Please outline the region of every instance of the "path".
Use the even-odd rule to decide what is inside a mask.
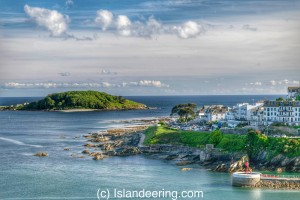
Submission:
[[[140,136],[140,140],[138,146],[138,147],[142,147],[145,145],[143,145],[145,137],[145,134],[141,132],[140,134],[139,132]]]

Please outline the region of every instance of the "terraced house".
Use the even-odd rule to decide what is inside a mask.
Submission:
[[[283,101],[265,101],[264,106],[264,124],[269,124],[275,122],[280,122],[287,123],[291,125],[295,124],[296,125],[300,123],[300,101],[290,100],[287,100]]]

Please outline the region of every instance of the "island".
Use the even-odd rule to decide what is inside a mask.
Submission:
[[[79,111],[114,110],[132,110],[145,109],[149,108],[146,105],[126,99],[121,96],[115,96],[108,94],[104,92],[94,91],[68,91],[66,92],[56,93],[47,95],[46,97],[36,102],[27,103],[11,106],[1,107],[1,110],[27,110],[32,111],[32,110],[55,111]]]

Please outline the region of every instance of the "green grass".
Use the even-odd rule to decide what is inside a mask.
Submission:
[[[145,132],[145,138],[144,145],[159,144],[165,144],[184,145],[192,147],[203,148],[207,144],[211,144],[212,138],[212,133],[206,132],[187,131],[177,130],[171,129],[163,126],[156,127],[149,127]],[[219,143],[215,144],[217,148],[221,148],[226,151],[243,151],[245,146],[245,142],[246,136],[242,136],[230,134],[223,134],[221,139]]]
[[[163,126],[154,126],[148,128],[145,132],[145,138],[144,143],[145,145],[158,144],[163,144],[184,145],[192,147],[203,148],[207,144],[214,144],[216,148],[219,148],[226,152],[246,152],[246,144],[248,144],[248,148],[252,148],[255,153],[260,153],[258,152],[264,151],[268,152],[269,156],[274,157],[280,154],[290,157],[300,156],[300,139],[278,138],[272,137],[268,137],[264,135],[260,134],[256,135],[255,141],[249,143],[249,137],[247,141],[247,135],[228,134],[224,134],[220,132],[215,131],[211,133],[207,132],[186,131],[170,129],[170,128]]]

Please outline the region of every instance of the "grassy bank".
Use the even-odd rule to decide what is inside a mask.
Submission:
[[[278,138],[272,137],[268,137],[258,132],[252,130],[246,135],[228,134],[224,134],[219,130],[211,132],[204,132],[186,131],[171,129],[167,127],[163,126],[154,126],[148,128],[145,132],[145,136],[144,145],[159,144],[163,144],[184,145],[192,147],[203,148],[207,144],[214,144],[216,148],[220,148],[228,152],[246,152],[251,155],[254,156],[258,155],[261,151],[265,151],[272,157],[281,154],[289,157],[293,157],[300,156],[300,139]]]
[[[145,132],[145,136],[144,145],[159,144],[167,144],[182,145],[186,145],[192,147],[203,148],[207,144],[214,144],[216,148],[221,148],[226,151],[232,152],[235,151],[245,151],[245,146],[246,136],[235,135],[231,134],[223,134],[219,131],[215,131],[211,133],[205,132],[186,131],[178,130],[171,129],[163,126],[156,127],[152,127],[148,128]]]

